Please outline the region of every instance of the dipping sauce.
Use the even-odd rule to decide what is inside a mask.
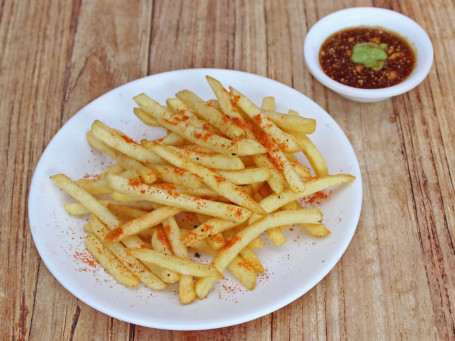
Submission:
[[[342,30],[328,37],[321,47],[319,54],[319,61],[324,73],[334,80],[348,86],[367,89],[375,89],[389,87],[400,83],[410,75],[415,65],[415,56],[413,50],[403,38],[396,34],[381,28],[373,27],[356,27]]]

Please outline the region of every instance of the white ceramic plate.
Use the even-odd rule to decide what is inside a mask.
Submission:
[[[111,91],[92,102],[71,118],[54,137],[44,152],[38,164],[32,181],[29,199],[29,217],[31,231],[38,251],[49,270],[64,287],[81,300],[96,309],[115,318],[139,325],[162,329],[183,330],[209,329],[239,324],[268,314],[284,306],[303,295],[321,280],[335,265],[346,249],[355,231],[360,214],[362,198],[362,185],[359,167],[354,151],[344,133],[332,118],[314,102],[295,90],[275,81],[255,75],[236,71],[213,69],[191,69],[158,74],[134,81]],[[253,291],[247,291],[227,274],[227,279],[218,281],[208,298],[183,307],[179,302],[176,285],[167,291],[153,292],[141,285],[132,290],[118,284],[100,267],[90,265],[90,256],[84,248],[84,234],[81,229],[88,219],[68,216],[62,205],[73,200],[48,179],[53,174],[64,173],[75,179],[98,173],[113,163],[108,158],[91,149],[84,138],[94,120],[98,119],[136,139],[161,137],[165,133],[162,129],[146,127],[132,113],[134,104],[132,97],[143,92],[162,103],[181,89],[188,88],[206,100],[214,97],[204,75],[210,75],[218,79],[226,86],[232,85],[260,105],[263,97],[273,95],[276,99],[277,110],[283,112],[293,108],[305,116],[317,119],[317,130],[311,137],[326,159],[331,173],[349,173],[358,177],[351,183],[334,189],[328,200],[320,206],[324,214],[324,222],[332,232],[329,237],[318,239],[309,236],[299,229],[285,231],[289,241],[280,247],[271,246],[267,238],[267,246],[256,251],[266,269],[266,273],[259,276],[256,287]]]

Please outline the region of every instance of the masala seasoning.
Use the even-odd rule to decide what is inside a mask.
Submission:
[[[319,54],[319,61],[324,73],[334,80],[348,86],[366,89],[375,89],[389,87],[398,84],[407,78],[414,69],[416,57],[413,50],[405,39],[394,33],[381,28],[373,27],[356,27],[342,30],[328,37],[321,47]]]

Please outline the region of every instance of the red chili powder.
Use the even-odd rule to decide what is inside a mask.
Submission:
[[[217,174],[219,175],[215,175],[215,180],[216,180],[218,184],[222,183],[226,181],[225,177],[223,175]]]
[[[327,192],[325,191],[323,191],[317,192],[309,196],[302,199],[302,200],[305,204],[312,205],[320,205],[326,201],[329,197],[329,196],[332,192],[331,190]]]
[[[112,240],[116,239],[123,234],[123,229],[120,227],[118,227],[112,230],[107,234],[105,238],[108,240],[112,241]]]
[[[242,268],[249,269],[251,269],[251,265],[247,262],[238,262],[237,265]]]
[[[180,195],[179,193],[171,190],[167,190],[167,194],[172,197],[175,198],[179,197]]]
[[[263,124],[262,123],[262,119],[261,115],[258,114],[253,117],[254,119],[258,124],[259,125]]]
[[[209,132],[205,133],[204,135],[202,135],[201,139],[205,142],[211,137],[215,134],[212,134],[214,133]]]
[[[82,252],[78,252],[76,251],[74,255],[74,258],[81,261],[85,264],[93,268],[97,268],[97,264],[90,254]],[[88,271],[88,269],[82,269],[82,271]]]
[[[237,291],[235,287],[231,286],[228,286],[224,284],[222,286],[225,290],[227,292],[233,293]]]
[[[170,234],[171,233],[171,229],[170,225],[164,225],[163,228],[166,233],[166,234]]]
[[[137,181],[131,179],[130,178],[128,182],[129,184],[129,185],[133,187],[137,187],[141,185],[141,183]]]
[[[238,117],[232,117],[231,120],[232,123],[241,128],[245,130],[250,130],[250,129],[246,122],[242,119]]]
[[[179,109],[178,108],[177,113],[181,115],[172,116],[176,121],[183,122],[191,118],[186,114],[185,110],[181,109]]]
[[[169,124],[174,126],[178,125],[178,121],[177,123],[175,120],[171,120],[167,118],[163,117],[163,119],[162,117],[163,121]]]
[[[235,235],[236,236],[234,236],[225,244],[223,248],[226,249],[232,246],[236,243],[241,240],[241,238]]]
[[[212,237],[211,235],[211,239],[213,242],[221,244],[224,243],[224,238],[221,236],[217,235],[213,235]]]
[[[168,242],[167,236],[166,235],[163,230],[159,229],[157,229],[155,233],[156,233],[157,239],[164,244],[167,244]]]
[[[139,144],[127,136],[125,135],[120,135],[123,139],[125,141],[128,143],[133,144],[137,144],[135,145]]]
[[[157,187],[161,189],[172,190],[176,190],[177,186],[171,183],[159,183],[155,185]]]
[[[174,168],[174,173],[180,176],[182,176],[187,172],[184,169],[176,168]]]

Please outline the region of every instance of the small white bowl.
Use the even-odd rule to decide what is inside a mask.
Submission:
[[[380,8],[364,7],[356,7],[335,12],[321,19],[311,28],[306,37],[304,45],[304,55],[307,66],[314,77],[326,86],[346,98],[360,102],[377,102],[409,91],[423,81],[429,72],[433,61],[433,46],[426,32],[413,20],[397,12]],[[379,26],[396,33],[405,38],[414,50],[416,57],[416,64],[411,74],[402,82],[391,87],[376,89],[360,89],[344,85],[328,77],[323,71],[319,62],[319,51],[321,46],[328,37],[334,33],[346,28],[360,26]]]

